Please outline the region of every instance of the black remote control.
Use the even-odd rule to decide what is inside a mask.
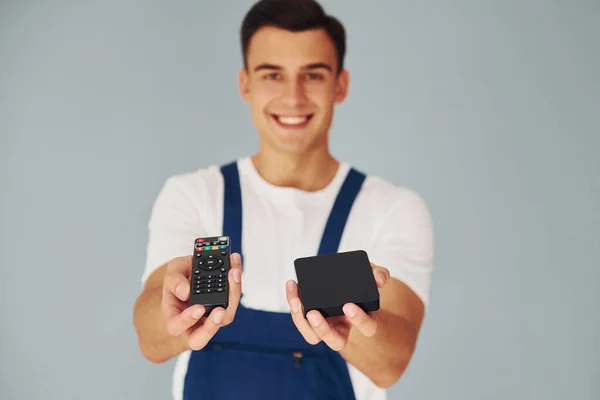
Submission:
[[[229,295],[228,274],[230,267],[230,256],[231,254],[229,237],[223,236],[221,237],[214,237],[198,238],[195,240],[190,285],[191,283],[189,305],[199,304],[205,306],[205,312],[204,316],[208,316],[213,309],[217,307],[227,308]]]

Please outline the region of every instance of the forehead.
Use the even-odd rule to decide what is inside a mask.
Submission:
[[[279,65],[285,68],[296,68],[311,63],[327,63],[335,70],[337,57],[335,45],[325,30],[319,29],[297,32],[293,32],[273,27],[263,27],[255,33],[250,42],[247,56],[248,66],[250,70],[258,64],[267,63]]]

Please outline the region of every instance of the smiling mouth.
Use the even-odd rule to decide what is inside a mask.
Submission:
[[[302,128],[308,125],[314,114],[307,115],[303,116],[282,116],[274,114],[271,114],[272,118],[276,121],[278,125],[284,128]]]

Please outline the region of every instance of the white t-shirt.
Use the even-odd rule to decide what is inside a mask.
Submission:
[[[289,279],[296,279],[293,260],[299,257],[316,255],[329,213],[340,188],[350,168],[349,164],[342,162],[335,177],[326,188],[315,192],[306,192],[298,189],[274,186],[260,177],[249,156],[237,160],[243,201],[243,217],[242,250],[244,254],[243,274],[244,306],[268,311],[289,312],[284,283]],[[410,189],[392,184],[376,176],[368,175],[349,215],[338,251],[365,250],[371,262],[389,269],[391,276],[405,282],[427,306],[433,262],[433,231],[429,212],[422,198]],[[197,237],[222,235],[223,197],[223,179],[217,164],[191,172],[172,176],[166,181],[155,202],[149,223],[149,237],[146,266],[142,278],[142,284],[154,270],[173,258],[191,254],[193,241]],[[375,386],[368,377],[348,363],[350,374],[357,400],[385,400],[386,391]],[[181,400],[190,351],[178,355],[173,377],[173,399]]]

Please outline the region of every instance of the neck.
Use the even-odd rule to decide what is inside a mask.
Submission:
[[[253,163],[260,176],[273,185],[284,187],[291,187],[306,191],[317,191],[323,189],[332,181],[336,174],[340,164],[329,152],[328,148],[322,148],[298,155],[283,154],[266,148],[261,147],[260,151],[251,157]]]

